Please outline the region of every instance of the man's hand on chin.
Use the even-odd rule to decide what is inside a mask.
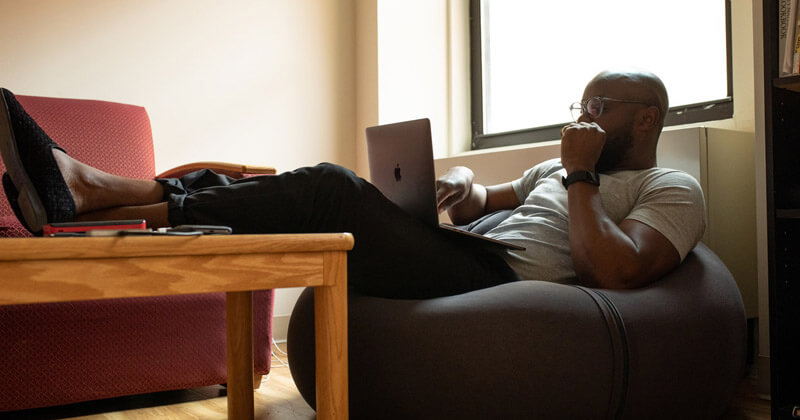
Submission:
[[[577,122],[566,125],[562,130],[561,145],[561,161],[563,166],[569,174],[575,171],[583,170],[591,172],[595,172],[595,166],[602,152],[606,139],[606,133],[597,123]]]

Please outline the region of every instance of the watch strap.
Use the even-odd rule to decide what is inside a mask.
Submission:
[[[595,185],[599,186],[599,174],[596,172],[592,172],[583,170],[579,170],[572,173],[565,177],[562,177],[562,183],[566,190],[570,185],[577,182],[586,182]]]

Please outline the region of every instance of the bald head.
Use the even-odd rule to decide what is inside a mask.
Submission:
[[[595,123],[606,132],[606,138],[602,152],[594,167],[599,171],[608,170],[637,169],[649,168],[656,165],[657,145],[668,109],[668,97],[663,82],[655,75],[649,72],[637,69],[631,70],[614,70],[602,71],[590,81],[585,88],[582,101],[586,101],[593,97],[606,98],[598,114],[593,115],[585,111],[578,120],[579,123]]]
[[[652,73],[644,70],[634,69],[619,69],[617,70],[607,70],[600,73],[591,80],[587,86],[599,84],[609,84],[614,86],[615,90],[626,92],[627,95],[626,99],[635,99],[652,105],[657,107],[659,111],[659,126],[662,127],[669,108],[667,91],[665,86],[659,77]]]

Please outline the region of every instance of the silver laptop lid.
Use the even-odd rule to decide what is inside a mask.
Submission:
[[[371,181],[383,194],[407,213],[432,226],[438,226],[438,217],[436,210],[435,173],[434,169],[430,121],[426,119],[415,120],[371,127],[366,128],[368,157]]]

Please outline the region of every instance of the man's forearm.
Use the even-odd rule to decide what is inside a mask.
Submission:
[[[448,215],[453,223],[457,225],[461,225],[469,223],[484,215],[485,214],[487,195],[486,189],[483,185],[477,184],[472,184],[469,194],[465,199],[448,209]]]
[[[570,185],[568,191],[569,233],[570,245],[574,268],[580,280],[590,286],[605,288],[628,288],[637,286],[637,274],[641,271],[638,265],[640,260],[637,256],[637,246],[608,216],[602,205],[598,187],[587,183],[577,183]]]

